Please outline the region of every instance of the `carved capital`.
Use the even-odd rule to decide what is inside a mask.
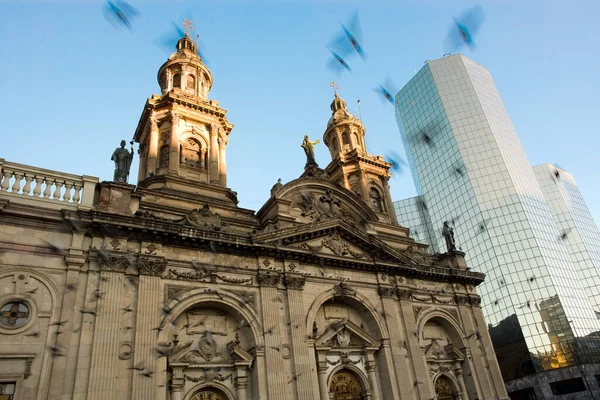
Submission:
[[[381,297],[386,298],[390,298],[394,299],[396,294],[396,289],[392,287],[383,286],[379,286],[378,289],[378,293]]]
[[[284,279],[284,283],[288,289],[293,289],[302,290],[304,287],[306,279],[305,277],[301,276],[285,275],[283,281]]]
[[[212,136],[218,134],[220,132],[220,128],[218,124],[213,123],[213,124],[210,125],[210,133],[209,131],[210,136]]]
[[[340,282],[340,283],[334,286],[334,292],[336,296],[353,296],[356,294],[356,290],[354,290],[351,286],[344,282]]]
[[[407,300],[411,298],[412,296],[412,291],[409,289],[407,289],[397,288],[396,293],[399,299],[402,300]]]
[[[279,284],[280,278],[280,274],[278,273],[272,273],[268,272],[264,273],[260,272],[257,275],[257,280],[259,285],[262,286],[271,287],[275,287]]]
[[[234,380],[234,382],[236,389],[244,388],[246,387],[248,382],[248,378],[246,377],[236,377]]]
[[[140,275],[160,276],[164,273],[167,263],[165,260],[155,260],[142,258],[138,260],[138,270]]]
[[[455,301],[457,305],[465,305],[469,303],[469,297],[465,295],[460,294],[456,294],[454,297]]]
[[[179,124],[181,116],[175,112],[173,111],[171,111],[171,122],[174,126],[175,125]]]
[[[469,298],[469,303],[471,306],[478,307],[481,305],[481,297],[477,295],[470,295]]]
[[[218,144],[220,149],[225,149],[225,148],[228,143],[228,139],[224,137],[220,136],[219,138],[218,136]]]
[[[100,258],[100,270],[110,272],[117,272],[124,273],[131,264],[130,260],[125,256],[109,256],[105,254],[99,252]]]

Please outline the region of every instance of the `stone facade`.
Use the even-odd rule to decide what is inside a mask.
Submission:
[[[213,78],[195,54],[195,44],[186,36],[158,75],[163,94],[148,99],[135,134],[140,150],[139,182],[136,186],[59,173],[2,161],[0,189],[0,385],[16,385],[14,399],[144,399],[168,400],[339,399],[506,399],[506,393],[475,289],[485,277],[466,268],[463,253],[428,255],[425,246],[408,237],[408,230],[396,224],[387,186],[389,163],[364,151],[364,131],[335,153],[328,168],[309,167],[297,180],[273,186],[271,197],[257,213],[237,206],[237,194],[226,187],[225,144],[232,127],[215,101],[206,100]],[[331,144],[337,124],[359,128],[336,94],[326,134]],[[351,190],[354,177],[358,179],[357,191]]]

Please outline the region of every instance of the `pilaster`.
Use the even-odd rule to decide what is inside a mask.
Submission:
[[[123,273],[108,271],[100,271],[99,297],[92,349],[92,360],[90,372],[90,378],[87,396],[88,400],[111,400],[116,398],[117,392],[115,374],[118,358],[119,336],[120,302],[123,285]]]
[[[69,321],[71,325],[62,329],[60,334],[57,338],[57,348],[64,349],[66,353],[65,357],[55,357],[52,366],[52,371],[48,398],[68,400],[73,398],[79,350],[79,338],[81,333],[81,329],[76,329],[82,325],[83,314],[79,313],[75,313],[75,310],[83,309],[85,298],[81,293],[85,291],[85,285],[79,285],[80,269],[86,259],[81,250],[74,249],[70,249],[69,253],[65,258],[67,265],[64,290],[59,321]]]
[[[311,366],[309,354],[309,350],[305,342],[305,338],[306,332],[304,332],[305,322],[305,316],[302,293],[306,278],[300,275],[295,275],[289,274],[284,277],[284,282],[287,288],[287,296],[290,319],[290,329],[292,348],[294,370],[296,374],[295,385],[298,400],[313,400],[313,395],[312,384],[317,376],[311,373]]]
[[[212,124],[209,134],[210,138],[209,161],[209,169],[210,183],[217,184],[219,183],[219,173],[218,150],[218,137],[219,129],[216,124]]]
[[[219,182],[222,187],[227,187],[226,164],[226,149],[227,139],[223,137],[218,137],[219,151]]]
[[[277,288],[280,280],[279,274],[266,274],[258,273],[258,281],[260,285],[260,290],[263,320],[264,345],[267,374],[267,382],[269,397],[270,400],[289,400],[289,392],[281,354],[279,350],[281,346],[281,337],[280,326],[281,320],[278,310],[280,303],[274,300],[279,296]]]
[[[162,297],[160,281],[160,276],[144,275],[139,275],[138,296],[136,311],[136,325],[134,359],[134,365],[141,365],[155,371],[156,350],[158,343],[158,336],[156,330],[152,330],[160,325],[160,313]],[[145,377],[139,374],[133,374],[132,395],[132,400],[150,400],[156,398],[156,392],[158,383],[156,374],[153,374],[151,378]],[[146,271],[139,271],[142,273]]]
[[[169,169],[168,173],[173,174],[179,174],[179,145],[180,147],[179,138],[179,126],[180,116],[172,110],[171,113],[171,129],[169,151]]]
[[[147,142],[148,149],[147,158],[147,167],[145,172],[145,178],[156,172],[158,157],[159,131],[157,122],[156,118],[153,114],[150,118],[149,138]]]

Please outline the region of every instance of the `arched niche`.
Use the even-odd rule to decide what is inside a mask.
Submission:
[[[186,396],[204,386],[197,386],[198,384],[217,385],[226,393],[236,393],[235,397],[228,395],[227,399],[242,399],[248,396],[252,388],[250,382],[257,382],[261,380],[254,362],[254,354],[258,355],[257,350],[262,349],[262,338],[257,315],[253,307],[249,305],[249,300],[254,294],[249,291],[244,300],[240,295],[223,290],[215,291],[199,288],[185,293],[177,299],[172,299],[166,306],[170,311],[163,324],[164,328],[159,334],[159,347],[166,356],[166,365],[168,377],[172,382],[170,389],[173,394],[182,393]],[[206,396],[211,392],[205,391]]]
[[[376,212],[383,212],[385,206],[382,193],[380,190],[375,187],[371,186],[369,190],[369,199],[371,208]]]
[[[449,374],[443,373],[438,373],[433,377],[434,387],[434,392],[436,396],[436,400],[456,400],[461,399],[461,391],[459,383],[454,376]]]
[[[420,344],[423,351],[423,357],[429,371],[430,378],[434,386],[438,377],[443,376],[452,382],[455,399],[468,399],[468,392],[477,393],[474,379],[472,375],[473,369],[465,345],[469,346],[464,340],[465,335],[458,322],[448,313],[439,309],[432,309],[420,315],[417,322]]]
[[[335,287],[320,294],[313,302],[308,310],[306,322],[306,331],[309,336],[313,336],[313,326],[317,319],[317,314],[323,312],[324,305],[337,303],[344,304],[355,311],[356,315],[360,315],[361,319],[357,319],[356,325],[360,327],[361,321],[365,321],[369,325],[365,331],[375,338],[384,339],[389,337],[384,321],[374,305],[368,298],[356,290],[344,287],[345,283],[340,283]],[[344,317],[337,319],[343,319]]]

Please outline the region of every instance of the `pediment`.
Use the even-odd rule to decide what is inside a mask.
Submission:
[[[342,221],[327,221],[316,224],[298,226],[255,236],[255,242],[271,243],[282,246],[307,250],[327,256],[344,257],[358,261],[371,261],[375,259],[407,265],[418,265],[417,260],[410,254],[396,250],[379,239],[372,235],[368,235]]]
[[[457,348],[451,344],[444,346],[442,346],[437,339],[432,339],[432,343],[425,347],[424,351],[426,359],[431,361],[458,360],[464,360],[464,354]]]
[[[365,347],[370,348],[379,348],[381,344],[378,340],[366,332],[355,324],[348,320],[342,320],[330,324],[325,330],[323,334],[316,339],[315,344],[318,347],[324,346],[329,347],[352,348],[361,348]]]
[[[202,339],[189,341],[182,344],[177,344],[169,349],[164,351],[168,357],[169,363],[182,363],[194,365],[198,365],[210,363],[249,365],[252,361],[252,356],[244,350],[235,342],[230,342],[226,345],[220,346],[213,340],[203,337]]]

